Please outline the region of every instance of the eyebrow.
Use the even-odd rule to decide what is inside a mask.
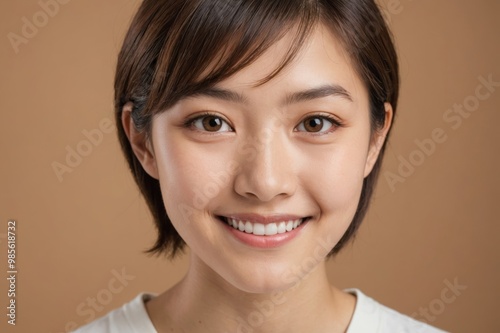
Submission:
[[[327,84],[321,86],[290,94],[285,97],[283,104],[287,105],[331,96],[339,96],[351,102],[353,101],[351,94],[346,89],[339,85],[335,84]],[[197,97],[204,96],[241,104],[244,104],[248,102],[244,96],[236,92],[230,90],[214,87],[208,87],[192,94],[188,97]]]
[[[346,99],[352,103],[353,99],[351,95],[346,89],[339,85],[335,84],[328,84],[322,86],[290,94],[285,99],[285,104],[287,105],[295,103],[333,96],[338,96]]]
[[[204,97],[202,96],[210,97],[222,100],[236,103],[243,104],[247,103],[247,99],[242,95],[236,92],[229,90],[214,87],[210,87],[197,91],[188,97]]]

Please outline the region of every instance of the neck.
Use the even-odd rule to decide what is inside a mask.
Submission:
[[[207,266],[196,255],[191,255],[190,268],[185,278],[172,288],[147,304],[148,312],[158,332],[185,332],[196,333],[200,332],[283,333],[311,331],[316,332],[345,332],[354,309],[355,299],[330,285],[327,278],[325,262],[320,263],[317,267],[293,286],[283,291],[278,291],[262,294],[248,293],[234,287]]]

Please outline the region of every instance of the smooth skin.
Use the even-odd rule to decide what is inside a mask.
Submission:
[[[393,111],[386,102],[386,126],[372,133],[370,129],[368,93],[337,39],[325,26],[318,25],[296,59],[277,76],[263,85],[256,85],[277,67],[289,46],[292,36],[286,36],[252,64],[216,86],[213,91],[183,99],[169,109],[155,116],[153,120],[151,140],[136,131],[130,117],[131,105],[124,106],[122,122],[135,154],[148,174],[159,180],[166,209],[173,224],[190,248],[190,264],[187,276],[176,285],[146,304],[148,313],[158,332],[248,332],[248,328],[260,333],[303,332],[346,332],[355,307],[355,297],[331,286],[327,278],[325,258],[347,229],[355,213],[364,179],[371,171],[390,127]],[[296,238],[272,249],[255,248],[237,240],[218,217],[241,213],[254,213],[264,216],[291,214],[309,218]],[[259,317],[259,303],[264,310]]]

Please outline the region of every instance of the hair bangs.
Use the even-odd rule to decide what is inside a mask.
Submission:
[[[270,80],[292,61],[300,50],[319,18],[318,7],[312,3],[298,0],[284,2],[278,1],[236,1],[222,0],[220,1],[200,1],[188,19],[178,23],[179,27],[171,40],[167,41],[158,59],[155,76],[146,108],[152,114],[163,112],[184,97],[195,94],[224,80],[251,64],[273,45],[291,31],[295,32],[290,46],[280,63],[272,72],[255,84],[260,85]],[[285,2],[287,8],[283,9]]]

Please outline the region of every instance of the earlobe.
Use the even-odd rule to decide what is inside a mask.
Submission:
[[[383,128],[379,129],[375,132],[371,142],[365,166],[364,177],[368,176],[372,170],[378,158],[381,149],[385,141],[390,128],[392,123],[393,114],[393,110],[391,104],[386,102],[384,105],[385,111],[385,119]]]
[[[122,125],[129,141],[132,149],[136,157],[146,172],[153,178],[158,179],[158,171],[153,148],[151,142],[146,137],[145,133],[139,132],[136,128],[131,115],[133,106],[131,102],[125,104],[122,110]]]

